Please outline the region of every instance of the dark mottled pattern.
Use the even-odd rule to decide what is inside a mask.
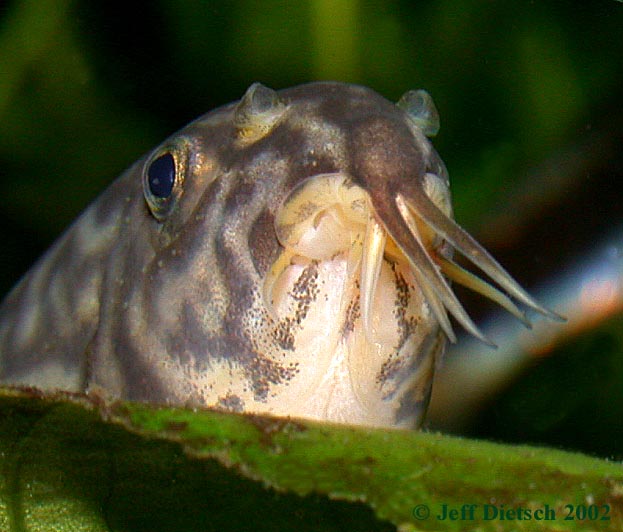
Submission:
[[[304,268],[294,285],[290,295],[296,302],[296,306],[292,317],[287,317],[279,320],[273,333],[273,337],[276,343],[283,349],[287,351],[292,351],[296,348],[295,343],[295,334],[302,322],[306,317],[310,307],[316,299],[318,292],[317,280],[318,274],[318,266],[317,261],[312,261],[310,265]]]
[[[271,390],[271,385],[277,385],[290,380],[298,373],[298,367],[297,363],[279,364],[264,356],[258,355],[252,359],[252,364],[245,365],[245,373],[251,382],[255,401],[265,402]]]
[[[406,420],[417,418],[421,419],[424,415],[427,409],[431,397],[435,365],[443,353],[445,346],[445,338],[439,334],[427,337],[425,344],[421,346],[419,352],[414,354],[406,371],[412,371],[413,374],[420,373],[419,378],[411,383],[410,389],[400,397],[399,406],[396,412],[395,422],[399,424]]]
[[[253,262],[255,268],[260,276],[264,277],[274,262],[278,258],[280,250],[274,230],[274,214],[264,207],[252,224],[247,243]]]
[[[236,412],[244,412],[244,402],[239,396],[232,394],[222,397],[218,398],[218,405],[224,409],[229,411]]]
[[[341,331],[341,335],[345,337],[354,330],[355,326],[355,322],[360,318],[360,298],[355,298],[350,301],[347,308],[346,313],[346,317],[342,326]],[[356,288],[359,292],[359,282],[356,282]]]
[[[396,265],[393,263],[389,263],[395,280],[395,300],[392,312],[396,319],[396,324],[399,335],[399,340],[392,355],[382,364],[381,369],[376,377],[376,382],[380,384],[386,383],[396,379],[399,373],[403,372],[407,362],[398,356],[405,343],[412,335],[416,333],[418,323],[416,318],[412,316],[407,317],[407,310],[409,306],[411,295],[409,285],[402,274],[396,270]]]
[[[407,317],[407,311],[411,298],[411,291],[414,289],[410,287],[408,282],[400,272],[396,270],[395,264],[391,265],[395,279],[396,297],[394,305],[393,312],[397,319],[398,328],[400,333],[400,340],[397,347],[398,350],[402,349],[405,342],[408,338],[416,332],[418,321],[415,316],[411,316]]]

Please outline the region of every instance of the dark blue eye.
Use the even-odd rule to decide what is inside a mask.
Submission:
[[[147,179],[150,193],[157,198],[167,198],[171,195],[175,181],[176,171],[175,159],[171,153],[165,153],[153,161],[149,166],[147,174]]]

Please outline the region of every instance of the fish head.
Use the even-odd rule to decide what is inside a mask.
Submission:
[[[364,425],[411,427],[420,424],[427,406],[435,364],[448,340],[455,340],[448,312],[471,333],[488,342],[470,319],[450,287],[448,277],[460,281],[524,317],[507,297],[451,261],[454,250],[461,252],[515,298],[545,313],[476,241],[454,222],[447,171],[429,139],[439,129],[438,115],[426,91],[409,91],[395,105],[368,88],[340,83],[313,83],[277,92],[258,84],[252,85],[241,100],[207,114],[180,131],[130,169],[123,179],[129,186],[126,234],[111,257],[100,326],[91,350],[89,388],[132,399],[218,407],[240,412],[266,413]]]

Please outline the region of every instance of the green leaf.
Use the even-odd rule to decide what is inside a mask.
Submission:
[[[393,530],[395,525],[401,530],[497,530],[510,526],[514,530],[623,530],[623,468],[620,464],[556,450],[504,445],[421,432],[364,429],[264,417],[158,407],[132,403],[105,404],[92,398],[66,394],[49,397],[36,396],[32,391],[5,390],[0,399],[0,531],[101,531],[316,530]],[[555,513],[555,521],[483,519],[485,503],[508,509],[537,509],[549,506]],[[571,511],[565,506],[593,508],[606,520],[563,520]],[[458,511],[458,520],[437,520],[445,504]],[[468,513],[459,518],[464,504],[476,504],[473,520]],[[431,515],[418,521],[413,514],[427,510]]]

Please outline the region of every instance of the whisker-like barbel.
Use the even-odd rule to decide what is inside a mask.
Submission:
[[[560,321],[565,319],[536,302],[474,238],[450,218],[446,216],[424,195],[415,195],[406,200],[409,206],[425,223],[429,225],[441,236],[473,263],[486,273],[496,282],[511,295],[530,308],[552,319]]]
[[[0,307],[0,384],[86,392],[108,399],[118,398],[374,426],[413,427],[420,425],[428,404],[436,360],[442,355],[446,340],[456,341],[449,314],[474,336],[491,345],[471,319],[451,288],[450,279],[486,296],[527,324],[525,316],[510,298],[553,319],[559,316],[541,306],[453,219],[448,177],[443,163],[428,139],[439,130],[439,116],[427,92],[410,90],[395,105],[367,88],[339,83],[311,83],[278,92],[254,83],[240,100],[198,118],[132,166],[94,202],[17,285]],[[502,291],[452,262],[454,249],[464,255],[496,283]]]
[[[438,256],[436,259],[445,275],[454,281],[483,295],[485,297],[495,302],[521,321],[527,328],[531,328],[531,324],[522,311],[513,303],[511,299],[491,285],[487,283],[475,275],[461,267],[447,258]]]

